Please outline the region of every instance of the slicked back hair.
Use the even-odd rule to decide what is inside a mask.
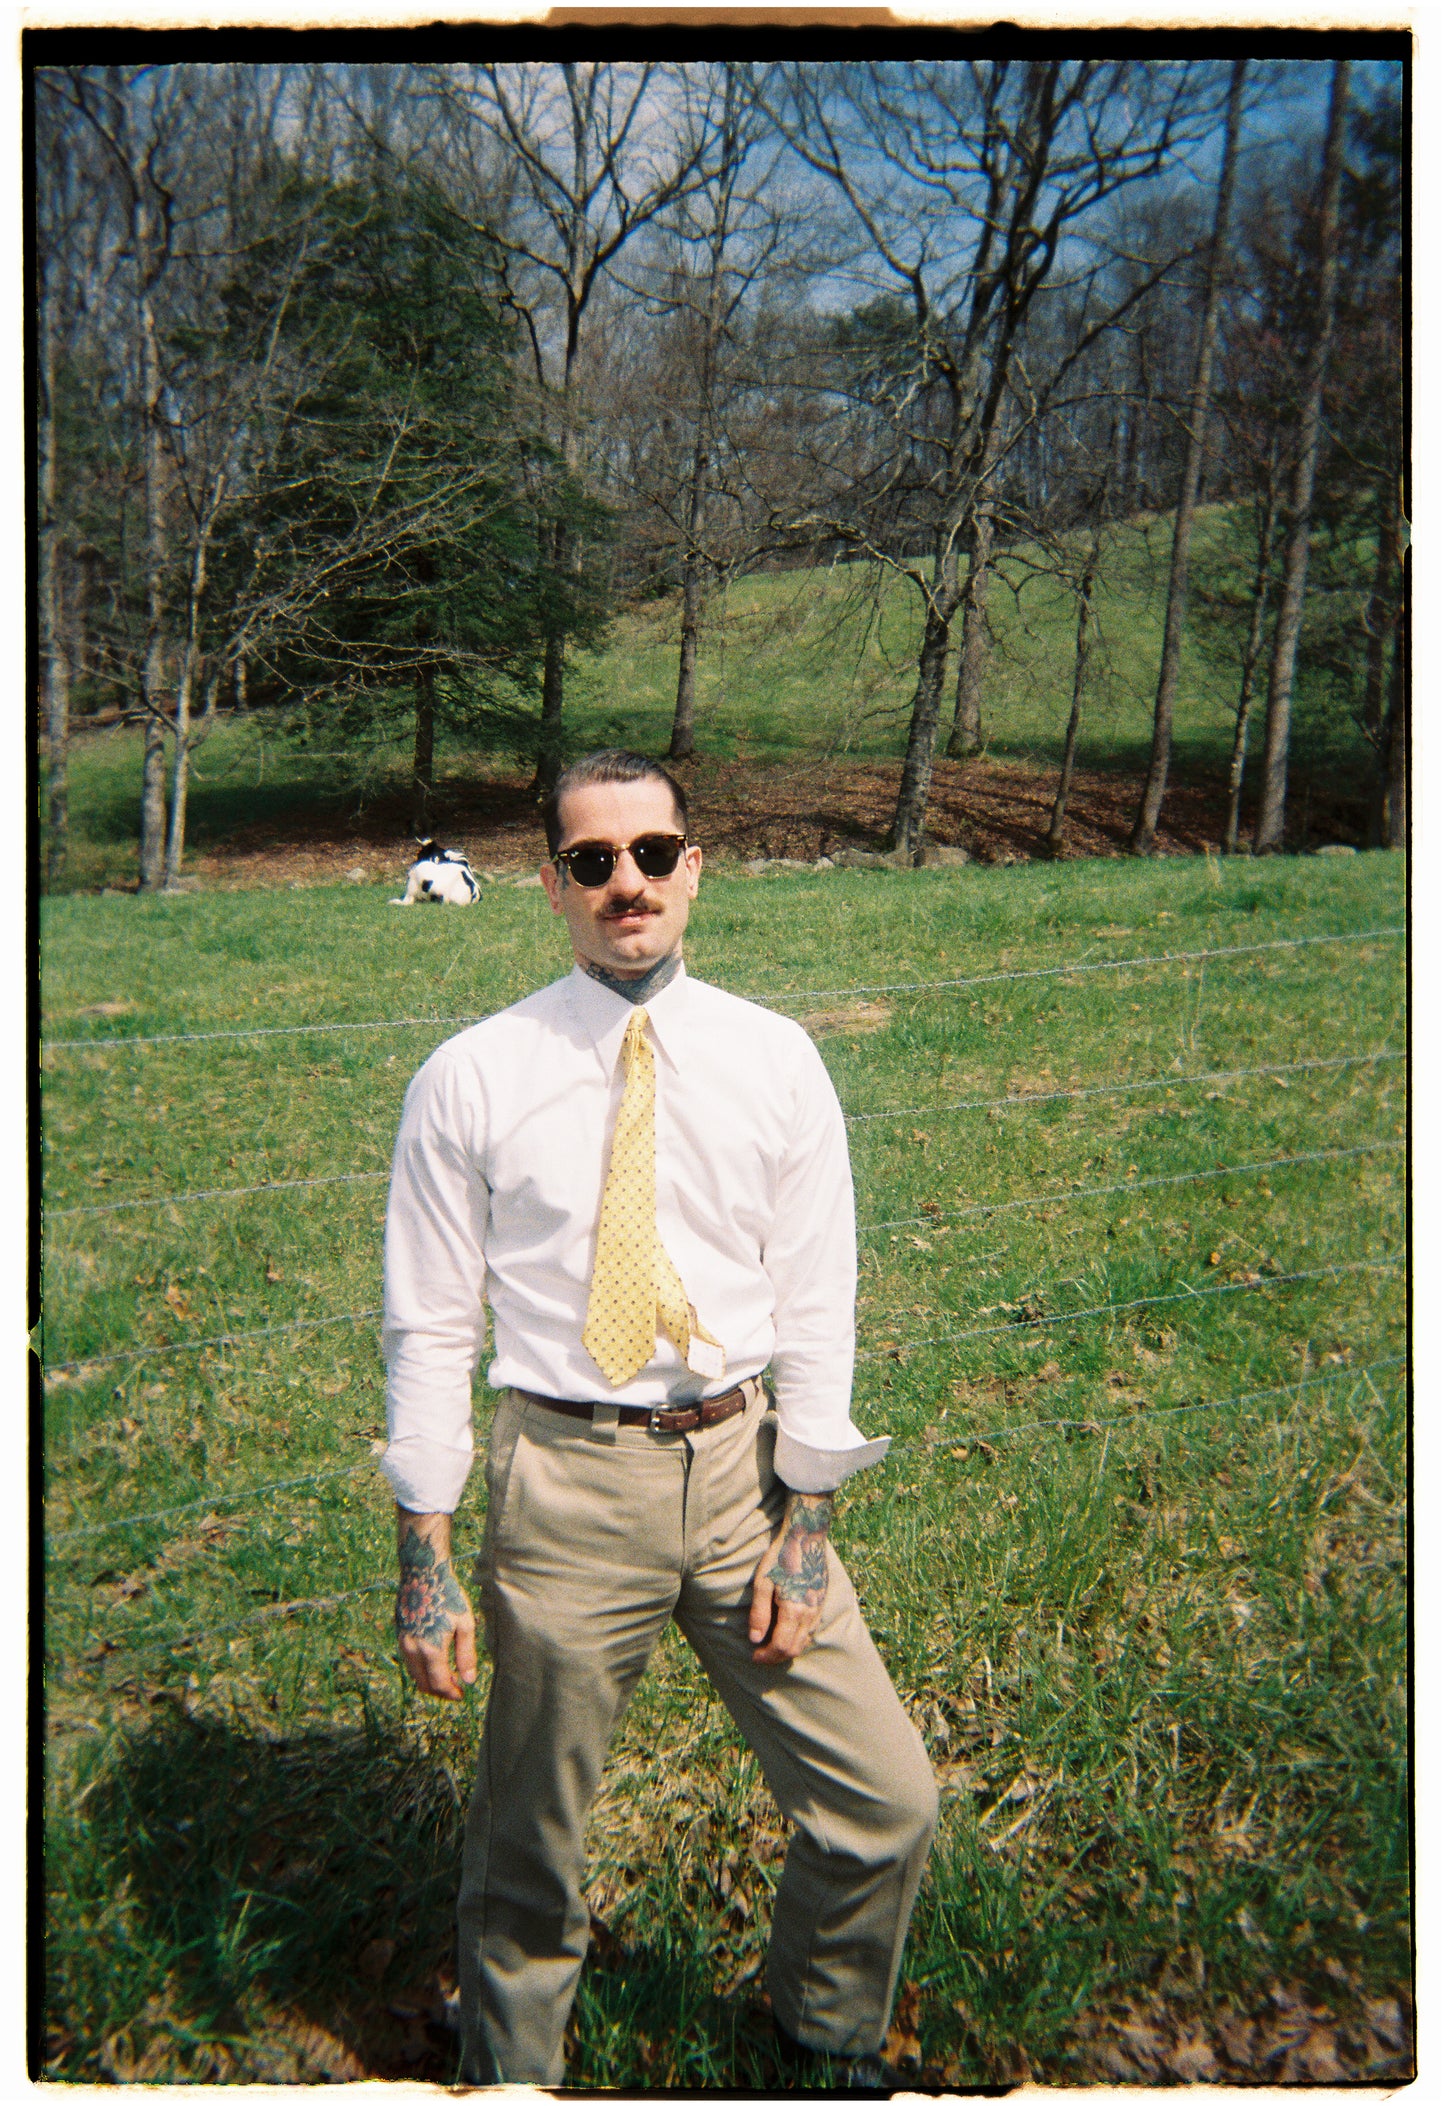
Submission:
[[[554,856],[562,842],[561,803],[568,791],[588,786],[618,784],[655,780],[666,785],[674,801],[678,830],[686,835],[688,819],[686,794],[674,776],[657,761],[629,749],[602,749],[580,757],[563,770],[541,808],[549,852]]]

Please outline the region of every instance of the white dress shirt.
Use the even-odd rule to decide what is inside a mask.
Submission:
[[[380,1464],[404,1509],[453,1512],[472,1462],[471,1383],[485,1340],[484,1292],[495,1321],[489,1383],[564,1399],[661,1406],[720,1394],[770,1367],[780,1427],[774,1466],[796,1491],[826,1491],[887,1452],[888,1439],[868,1440],[850,1421],[856,1270],[853,1194],[843,1116],[825,1067],[804,1030],[791,1021],[680,973],[645,1004],[656,1073],[656,1181],[658,1231],[700,1319],[726,1352],[722,1377],[693,1374],[663,1332],[648,1366],[615,1391],[580,1342],[592,1276],[600,1202],[624,1079],[620,1048],[633,1005],[577,968],[570,975],[443,1043],[411,1081],[395,1148],[385,1242],[385,1319],[388,1446]]]

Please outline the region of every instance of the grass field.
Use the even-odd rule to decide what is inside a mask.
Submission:
[[[868,572],[843,566],[747,578],[707,603],[698,675],[698,750],[704,756],[779,764],[802,757],[894,758],[902,754],[916,675],[919,605],[915,589],[894,577],[874,597]],[[261,819],[302,834],[312,813],[362,810],[409,780],[410,745],[358,753],[298,750],[281,734],[274,712],[222,722],[197,754],[187,838],[202,849]],[[1149,751],[1169,548],[1169,521],[1145,520],[1115,528],[1096,597],[1099,634],[1091,669],[1078,766],[1142,773]],[[1060,756],[1071,695],[1076,607],[1062,583],[1027,572],[1026,553],[1001,567],[989,605],[995,637],[986,686],[985,723],[990,753],[1053,767]],[[621,614],[603,652],[574,654],[567,673],[567,736],[573,752],[619,742],[662,754],[669,741],[677,678],[678,601],[675,594]],[[135,729],[114,727],[77,738],[72,751],[72,849],[67,885],[81,890],[134,880],[141,738]],[[1175,773],[1226,775],[1239,678],[1230,633],[1196,619],[1186,633],[1176,717]],[[1320,694],[1302,667],[1295,708],[1293,790],[1297,810],[1368,778],[1372,762],[1362,737]],[[437,771],[442,788],[531,764],[530,728],[481,751],[441,739]],[[1226,522],[1213,508],[1200,516],[1199,574],[1206,573]]]
[[[944,1820],[907,1951],[893,2048],[935,2082],[1400,2077],[1409,2066],[1404,1597],[1403,952],[1402,913],[1400,860],[1369,857],[719,878],[705,885],[690,950],[698,974],[785,1006],[815,1033],[850,1117],[862,1247],[857,1420],[895,1446],[843,1499],[836,1533],[891,1671],[928,1742],[944,1791]],[[437,1040],[560,970],[557,930],[538,891],[495,888],[479,914],[396,915],[376,887],[48,902],[43,933],[47,1039],[46,1078],[48,2074],[61,2080],[272,2080],[451,2074],[436,2012],[448,1980],[457,1849],[486,1683],[457,1711],[427,1706],[402,1682],[390,1635],[391,1513],[372,1459],[384,1418],[375,1322],[384,1169],[406,1079]],[[610,1928],[585,1971],[570,2050],[573,2082],[603,2086],[776,2086],[757,1974],[783,1837],[754,1767],[680,1642],[665,1643],[623,1726],[593,1823],[594,1907]],[[480,1470],[458,1518],[463,1559],[480,1539]]]

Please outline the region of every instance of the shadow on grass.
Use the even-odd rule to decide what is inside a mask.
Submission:
[[[267,1738],[220,1721],[171,1715],[116,1742],[86,1805],[94,1881],[106,1894],[127,1893],[129,1940],[145,1980],[166,1982],[140,2013],[111,2009],[104,2024],[124,2026],[125,2038],[108,2035],[99,2063],[112,2077],[198,2077],[277,2082],[392,2077],[449,2082],[456,2075],[453,2043],[439,2020],[453,1956],[452,1907],[463,1819],[462,1747],[442,1755],[390,1724]],[[61,1974],[76,1985],[89,1966],[68,1910],[52,1935],[53,2021],[63,2033],[76,2028],[70,2005],[94,1999],[62,1995]],[[93,2071],[97,2044],[75,2041]]]
[[[453,1908],[473,1750],[467,1721],[426,1721],[431,1740],[388,1721],[273,1737],[210,1717],[191,1717],[169,1712],[116,1740],[85,1799],[86,1869],[52,1900],[49,2076],[76,2081],[457,2081],[456,2046],[442,2016],[455,1979]],[[753,1984],[721,1997],[694,1923],[657,1924],[651,1941],[623,1947],[598,1925],[569,2035],[570,2082],[596,2088],[721,2088],[733,2093],[795,2089],[801,2080],[778,2060],[766,2005]],[[123,1951],[88,1930],[124,1895]]]

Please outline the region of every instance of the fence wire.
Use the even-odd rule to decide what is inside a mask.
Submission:
[[[257,1339],[380,1318],[384,1312],[379,1306],[317,1318],[287,1320],[280,1323],[188,1339],[128,1347],[54,1363],[41,1363],[46,1377],[101,1367],[121,1360],[158,1357],[250,1342]],[[1385,1141],[1359,1149],[1320,1151],[1295,1158],[1278,1158],[1269,1163],[1237,1166],[1237,1171],[1224,1168],[1145,1180],[1129,1180],[1115,1186],[1040,1194],[1022,1200],[985,1203],[954,1216],[916,1217],[919,1225],[933,1226],[946,1219],[968,1218],[973,1213],[989,1214],[1027,1205],[1056,1204],[1101,1193],[1134,1191],[1160,1185],[1235,1174],[1249,1174],[1290,1163],[1356,1155],[1404,1145]],[[878,1223],[862,1228],[860,1235],[911,1224]],[[1290,1279],[1307,1275],[1284,1275]],[[862,1353],[863,1359],[877,1356]]]
[[[347,1602],[377,1593],[394,1591],[395,1581],[378,1580],[333,1594],[274,1604],[223,1623],[195,1626],[178,1634],[155,1631],[114,1639],[102,1639],[95,1659],[96,1663],[116,1652],[131,1653],[186,1647],[207,1638],[227,1636],[241,1629],[306,1613],[333,1612]]]
[[[1072,1087],[1058,1091],[1018,1093],[955,1101],[942,1105],[891,1108],[843,1115],[850,1124],[980,1109],[1020,1109],[1056,1101],[1180,1087],[1206,1082],[1237,1081],[1297,1072],[1402,1061],[1403,1051],[1389,1049],[1370,1053],[1269,1064],[1257,1068],[1200,1072],[1192,1075],[1167,1074],[1124,1083]],[[167,1194],[151,1194],[113,1202],[71,1205],[46,1210],[49,1219],[76,1218],[152,1207],[179,1206],[205,1201],[253,1196],[264,1193],[381,1181],[389,1177],[389,1169],[262,1182],[254,1185],[206,1188]]]
[[[980,1435],[960,1430],[960,1445],[981,1442],[988,1445],[1025,1433],[1057,1429],[1093,1430],[1120,1424],[1143,1425],[1164,1417],[1230,1409],[1261,1398],[1288,1395],[1302,1388],[1324,1382],[1366,1377],[1384,1369],[1404,1365],[1405,1355],[1395,1355],[1354,1367],[1347,1367],[1299,1377],[1292,1383],[1275,1388],[1245,1392],[1233,1398],[1156,1407],[1151,1404],[1134,1412],[1082,1418],[1062,1418],[1005,1426]]]
[[[963,1331],[893,1342],[880,1348],[858,1353],[856,1361],[865,1362],[895,1357],[937,1345],[960,1343],[977,1337],[1026,1333],[1033,1329],[1118,1314],[1144,1307],[1183,1301],[1199,1301],[1225,1294],[1397,1268],[1403,1260],[1397,1255],[1384,1259],[1285,1273],[1266,1274],[1253,1279],[1185,1289],[1048,1315],[1015,1317],[1002,1324],[973,1327]],[[85,1360],[61,1363],[45,1372],[53,1374],[108,1364],[116,1360],[239,1342],[292,1330],[307,1329],[380,1317],[383,1311],[373,1308],[328,1318],[307,1320],[165,1346],[131,1348]],[[1028,1291],[1030,1295],[1045,1291],[1051,1282]],[[208,1501],[187,1502],[185,1510]]]
[[[1044,978],[1228,958],[1316,945],[1372,942],[1404,934],[1403,924],[1376,929],[1308,936],[1176,953],[1150,954],[1115,960],[1084,959],[1048,967],[1016,969],[915,983],[886,983],[845,988],[805,990],[742,996],[768,1007],[815,999],[841,999],[879,993],[939,991]],[[42,1040],[43,1052],[237,1041],[277,1037],[437,1026],[466,1028],[479,1020],[475,1015],[445,1017],[418,1017],[137,1035],[126,1034]]]
[[[1193,1172],[1129,1178],[1114,1184],[1057,1189],[997,1202],[978,1202],[966,1208],[859,1225],[859,1235],[912,1227],[934,1227],[957,1221],[1031,1207],[1061,1204],[1080,1199],[1123,1194],[1234,1176],[1252,1175],[1317,1162],[1341,1160],[1382,1152],[1399,1152],[1405,1144],[1399,1139],[1375,1141],[1350,1147],[1311,1151],[1241,1164],[1214,1167]]]
[[[958,1446],[989,1446],[1022,1434],[1048,1430],[1099,1430],[1119,1424],[1146,1426],[1159,1418],[1238,1409],[1269,1399],[1296,1396],[1301,1389],[1323,1383],[1362,1379],[1405,1362],[1402,1354],[1367,1363],[1357,1368],[1342,1368],[1300,1377],[1288,1384],[1244,1392],[1231,1397],[1155,1408],[1098,1418],[1060,1418],[999,1427],[982,1434],[960,1430]],[[273,1604],[226,1623],[193,1625],[179,1632],[151,1629],[115,1638],[102,1638],[94,1660],[96,1664],[116,1653],[131,1654],[169,1648],[179,1649],[213,1638],[228,1636],[237,1631],[304,1613],[333,1612],[344,1604],[376,1593],[392,1591],[395,1581],[382,1579],[330,1595]]]
[[[821,989],[746,997],[768,1006],[808,999],[838,999],[867,994],[931,991],[1171,963],[1189,963],[1240,956],[1272,950],[1301,948],[1313,945],[1372,941],[1405,934],[1403,924],[1378,929],[1318,935],[1177,953],[1150,954],[1115,960],[1087,960],[1041,968],[1000,970],[992,973],[926,982],[880,984],[838,989]]]
[[[1018,1316],[1008,1322],[923,1338],[903,1340],[855,1356],[861,1362],[898,1357],[933,1346],[958,1343],[974,1338],[1011,1333],[1018,1335],[1045,1327],[1126,1313],[1136,1309],[1183,1301],[1196,1302],[1226,1294],[1258,1291],[1263,1288],[1398,1268],[1402,1259],[1397,1255],[1389,1258],[1293,1272],[1262,1275],[1254,1278],[1092,1306],[1051,1315]]]
[[[249,1186],[206,1188],[169,1194],[155,1194],[107,1203],[76,1205],[46,1209],[49,1219],[101,1215],[150,1207],[180,1206],[208,1200],[236,1198],[266,1193],[352,1183],[373,1182],[388,1178],[389,1169],[375,1171],[335,1174],[316,1177],[269,1181]]]
[[[1348,1056],[1318,1057],[1284,1063],[1271,1063],[1252,1068],[1168,1075],[1108,1085],[1073,1086],[1050,1091],[1040,1091],[845,1114],[846,1122],[852,1124],[909,1117],[922,1117],[982,1109],[1017,1109],[1053,1102],[1129,1094],[1138,1091],[1188,1086],[1202,1083],[1242,1081],[1270,1075],[1334,1069],[1404,1060],[1403,1050],[1387,1049]]]
[[[313,1319],[294,1319],[256,1328],[152,1345],[138,1345],[46,1366],[43,1372],[52,1375],[111,1364],[119,1360],[161,1356],[176,1352],[197,1351],[213,1346],[226,1346],[266,1337],[357,1322],[381,1317],[381,1308],[369,1308]]]
[[[125,1529],[140,1527],[223,1505],[230,1505],[275,1493],[355,1475],[376,1465],[376,1456],[369,1457],[354,1463],[240,1488],[230,1492],[218,1490],[191,1500],[132,1515],[116,1517],[100,1522],[72,1527],[49,1535],[48,1542],[56,1546]]]

